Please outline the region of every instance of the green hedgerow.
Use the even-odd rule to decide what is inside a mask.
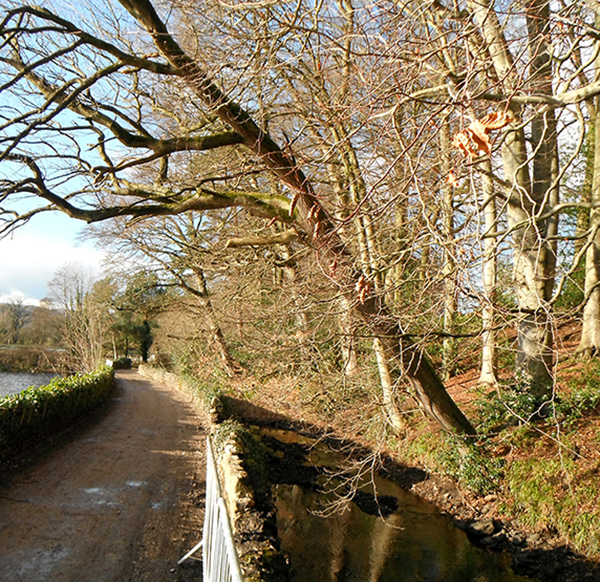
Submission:
[[[62,378],[55,378],[47,385],[36,388],[31,387],[17,394],[0,398],[0,455],[9,454],[13,449],[35,437],[53,434],[82,414],[90,410],[105,399],[113,385],[114,371],[111,367],[104,366],[90,373]]]

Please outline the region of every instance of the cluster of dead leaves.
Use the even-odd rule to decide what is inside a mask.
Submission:
[[[477,157],[481,151],[487,155],[491,155],[492,147],[490,139],[490,131],[501,129],[513,122],[514,118],[510,113],[504,112],[493,112],[478,120],[473,121],[467,128],[462,130],[455,135],[452,141],[452,145],[462,151],[466,156]]]
[[[370,284],[367,280],[364,274],[362,274],[356,284],[356,291],[358,295],[358,299],[361,304],[364,304],[372,288]]]

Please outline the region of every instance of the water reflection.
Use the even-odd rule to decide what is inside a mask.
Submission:
[[[331,491],[332,482],[319,479],[321,488],[328,492],[321,492],[295,484],[281,484],[276,486],[277,525],[283,551],[290,557],[293,582],[514,582],[531,580],[514,574],[509,567],[510,557],[483,550],[472,545],[465,534],[454,526],[451,520],[439,514],[434,506],[420,500],[387,479],[375,477],[372,483],[363,483],[360,490],[366,498],[393,496],[397,501],[398,509],[383,517],[355,502],[346,499],[338,512],[326,517],[322,511],[336,501],[335,493]]]

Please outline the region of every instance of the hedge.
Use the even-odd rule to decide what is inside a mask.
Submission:
[[[17,394],[0,398],[0,455],[5,456],[34,438],[52,435],[73,421],[80,415],[92,409],[107,397],[113,385],[114,371],[111,367],[103,366],[90,373],[62,378],[54,378],[48,385],[40,387],[31,387]]]

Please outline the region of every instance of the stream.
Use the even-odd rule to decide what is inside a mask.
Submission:
[[[287,444],[299,444],[310,450],[305,466],[318,468],[317,477],[300,483],[285,482],[275,485],[277,516],[277,528],[282,550],[289,556],[293,582],[516,582],[533,579],[515,575],[510,568],[510,556],[492,552],[472,545],[465,533],[456,527],[451,519],[441,515],[434,505],[419,499],[390,480],[373,473],[368,473],[348,487],[346,483],[352,474],[340,477],[345,456],[294,432],[263,429],[265,437]]]

